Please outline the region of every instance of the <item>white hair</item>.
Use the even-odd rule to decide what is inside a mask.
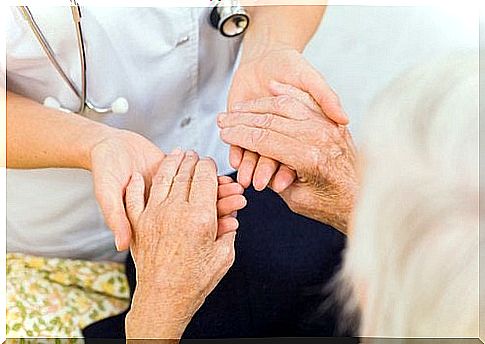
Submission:
[[[418,67],[403,75],[381,94],[365,120],[361,152],[361,191],[357,205],[340,280],[352,288],[354,298],[346,305],[349,309],[359,304],[361,320],[360,336],[400,337],[478,337],[479,301],[478,288],[479,233],[478,184],[479,108],[478,53],[460,53]]]

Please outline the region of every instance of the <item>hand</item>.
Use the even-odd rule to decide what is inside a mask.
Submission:
[[[296,171],[298,180],[280,195],[293,211],[331,225],[345,233],[354,204],[357,188],[357,182],[355,166],[355,151],[351,137],[346,127],[340,126],[315,111],[315,105],[306,93],[292,86],[272,83],[271,88],[278,96],[264,98],[240,104],[237,112],[223,114],[218,117],[218,124],[221,129],[221,137],[223,141],[274,159]]]
[[[145,180],[146,190],[150,189],[151,181],[165,155],[162,151],[147,139],[136,133],[124,130],[114,129],[106,138],[95,145],[91,151],[91,170],[93,178],[95,195],[107,225],[114,233],[116,246],[119,251],[128,249],[131,241],[131,226],[127,217],[124,205],[125,190],[134,173],[140,173]]]
[[[282,44],[278,46],[272,45],[261,52],[255,53],[245,53],[251,58],[243,59],[234,77],[229,94],[228,111],[238,111],[237,102],[245,101],[271,95],[269,84],[272,80],[291,85],[308,93],[315,99],[318,106],[328,118],[339,124],[348,124],[348,119],[341,106],[337,96],[317,70],[310,65],[299,51],[286,45]],[[262,190],[270,183],[274,191],[281,192],[289,186],[295,178],[294,172],[272,159],[262,157],[255,152],[245,151],[241,147],[233,145],[230,151],[230,163],[233,168],[238,169],[238,182],[246,188],[252,183],[256,190]]]
[[[132,234],[132,228],[127,216],[123,200],[127,186],[134,173],[138,173],[143,176],[147,196],[150,189],[153,177],[165,155],[161,150],[143,136],[129,131],[114,129],[106,138],[95,145],[91,152],[91,168],[96,198],[99,204],[107,225],[114,233],[117,250],[125,250],[129,248]],[[242,195],[244,189],[228,177],[220,177],[220,199],[218,203],[218,211],[220,219],[219,228],[221,234],[238,229],[238,223],[235,217],[235,212],[241,209],[246,205],[246,201]]]
[[[153,182],[148,201],[145,207],[143,178],[136,172],[127,188],[126,199],[128,216],[135,229],[135,235],[131,248],[137,272],[137,287],[134,293],[132,307],[126,318],[126,330],[127,338],[180,338],[184,330],[191,318],[233,263],[235,254],[234,247],[235,232],[230,232],[217,238],[217,204],[218,183],[215,164],[210,160],[198,160],[197,154],[189,152],[185,155],[181,152],[167,156],[161,163]]]

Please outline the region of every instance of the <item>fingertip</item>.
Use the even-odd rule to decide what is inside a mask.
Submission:
[[[281,178],[275,178],[273,182],[272,187],[273,191],[277,193],[280,193],[284,191],[291,185],[293,181],[288,180]]]
[[[121,235],[117,235],[116,237],[115,235],[115,246],[118,252],[121,252],[129,249],[130,242],[130,238],[128,237],[122,237]]]
[[[227,113],[221,112],[223,113],[219,113],[217,117],[217,125],[221,128],[222,128],[224,121],[227,116]]]
[[[251,176],[247,176],[249,175],[243,172],[242,174],[241,171],[238,171],[237,178],[238,183],[245,189],[246,189],[250,186],[251,182]]]
[[[231,145],[230,151],[229,160],[231,167],[235,168],[233,169],[238,169],[242,161],[243,157],[243,151],[240,147],[232,146]],[[222,132],[221,130],[221,134],[222,136]]]

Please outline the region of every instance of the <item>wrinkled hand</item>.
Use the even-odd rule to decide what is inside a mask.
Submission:
[[[117,250],[125,250],[129,248],[132,234],[132,229],[126,213],[124,202],[125,190],[132,176],[137,173],[143,176],[147,196],[152,183],[152,179],[165,155],[162,151],[147,139],[140,135],[129,131],[114,129],[107,138],[99,142],[91,151],[91,168],[96,198],[103,214],[106,224],[114,233]],[[224,233],[238,229],[238,223],[235,217],[235,212],[245,206],[246,202],[242,194],[244,190],[239,184],[235,183],[228,177],[218,177],[220,182],[218,208],[220,233]]]
[[[297,173],[297,181],[280,194],[293,211],[331,225],[345,233],[348,221],[353,208],[357,189],[357,182],[355,166],[355,149],[347,128],[336,124],[316,111],[318,108],[309,95],[291,86],[272,82],[271,89],[279,96],[263,98],[241,104],[236,112],[221,114],[217,120],[221,130],[221,138],[226,143],[239,146],[264,156],[270,157],[286,165]]]
[[[148,201],[145,207],[145,192],[143,179],[139,174],[135,174],[127,188],[126,199],[128,216],[135,229],[134,239],[131,248],[137,272],[137,287],[134,294],[132,306],[126,321],[127,338],[179,338],[193,315],[233,263],[235,254],[234,247],[235,232],[226,233],[217,238],[217,211],[218,183],[215,163],[211,160],[199,160],[195,153],[177,153],[168,155],[161,163],[153,182]]]
[[[277,46],[273,45],[258,56],[254,56],[249,60],[242,60],[240,66],[235,74],[229,94],[228,111],[239,111],[237,106],[239,102],[255,99],[271,95],[270,82],[275,81],[291,85],[311,95],[327,117],[339,124],[346,124],[348,120],[335,93],[328,85],[320,73],[309,64],[300,52],[293,48],[285,45]],[[240,146],[232,145],[230,152],[230,163],[232,167],[238,170],[238,182],[246,188],[252,183],[256,190],[263,190],[267,185],[271,185],[274,191],[281,192],[287,188],[295,179],[295,172],[274,160],[251,151],[245,150]]]

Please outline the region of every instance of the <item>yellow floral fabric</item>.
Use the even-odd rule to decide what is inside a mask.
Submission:
[[[7,338],[44,338],[48,337],[65,338],[82,338],[81,328],[97,321],[123,312],[129,306],[129,289],[122,264],[110,262],[98,262],[52,258],[37,257],[14,253],[8,253],[6,262],[7,294],[6,332]]]

